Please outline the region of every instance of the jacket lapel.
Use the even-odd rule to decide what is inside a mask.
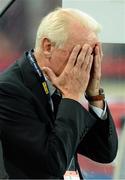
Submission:
[[[33,68],[28,59],[27,58],[27,53],[25,53],[23,57],[18,61],[19,67],[20,67],[23,78],[24,83],[27,88],[31,90],[30,91],[34,94],[36,98],[38,103],[36,103],[38,107],[39,113],[41,116],[41,110],[43,114],[42,108],[43,109],[44,107],[44,111],[46,111],[48,115],[49,116],[51,116],[47,119],[49,119],[49,122],[51,117],[51,121],[50,123],[52,124],[53,119],[52,118],[49,106],[48,100],[40,82],[40,80]]]

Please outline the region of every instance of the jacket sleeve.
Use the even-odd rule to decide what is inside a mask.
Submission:
[[[110,112],[107,106],[107,115],[108,115],[106,120],[103,120],[99,119],[97,115],[91,110],[90,111],[91,113],[97,120],[93,127],[90,129],[86,135],[82,140],[78,147],[77,152],[88,157],[93,160],[102,163],[109,163],[113,161],[116,156],[118,147],[118,140],[115,126]]]

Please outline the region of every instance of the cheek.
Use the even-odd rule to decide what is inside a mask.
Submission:
[[[56,75],[60,75],[64,69],[68,61],[69,55],[68,53],[64,52],[63,53],[53,54],[52,59],[52,66],[54,71]]]

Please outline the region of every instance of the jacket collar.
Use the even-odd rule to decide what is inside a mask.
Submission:
[[[26,87],[31,90],[34,95],[35,95],[42,105],[46,108],[47,104],[48,106],[48,101],[45,93],[43,89],[42,88],[42,84],[41,86],[39,78],[36,74],[29,61],[27,56],[28,54],[28,53],[27,51],[24,55],[18,62],[21,72],[23,79],[23,81]]]

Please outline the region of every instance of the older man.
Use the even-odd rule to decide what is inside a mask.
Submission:
[[[102,52],[100,43],[97,35],[100,29],[99,24],[91,17],[84,13],[74,9],[64,9],[60,8],[48,14],[41,22],[36,37],[36,44],[34,50],[26,52],[22,58],[0,76],[0,125],[2,133],[2,141],[4,154],[5,166],[10,178],[45,179],[74,178],[82,178],[76,155],[79,153],[101,163],[108,163],[112,162],[116,155],[117,149],[117,137],[115,127],[102,90],[100,86],[101,74],[101,68]],[[87,111],[82,105],[85,98],[88,100],[89,110]]]

